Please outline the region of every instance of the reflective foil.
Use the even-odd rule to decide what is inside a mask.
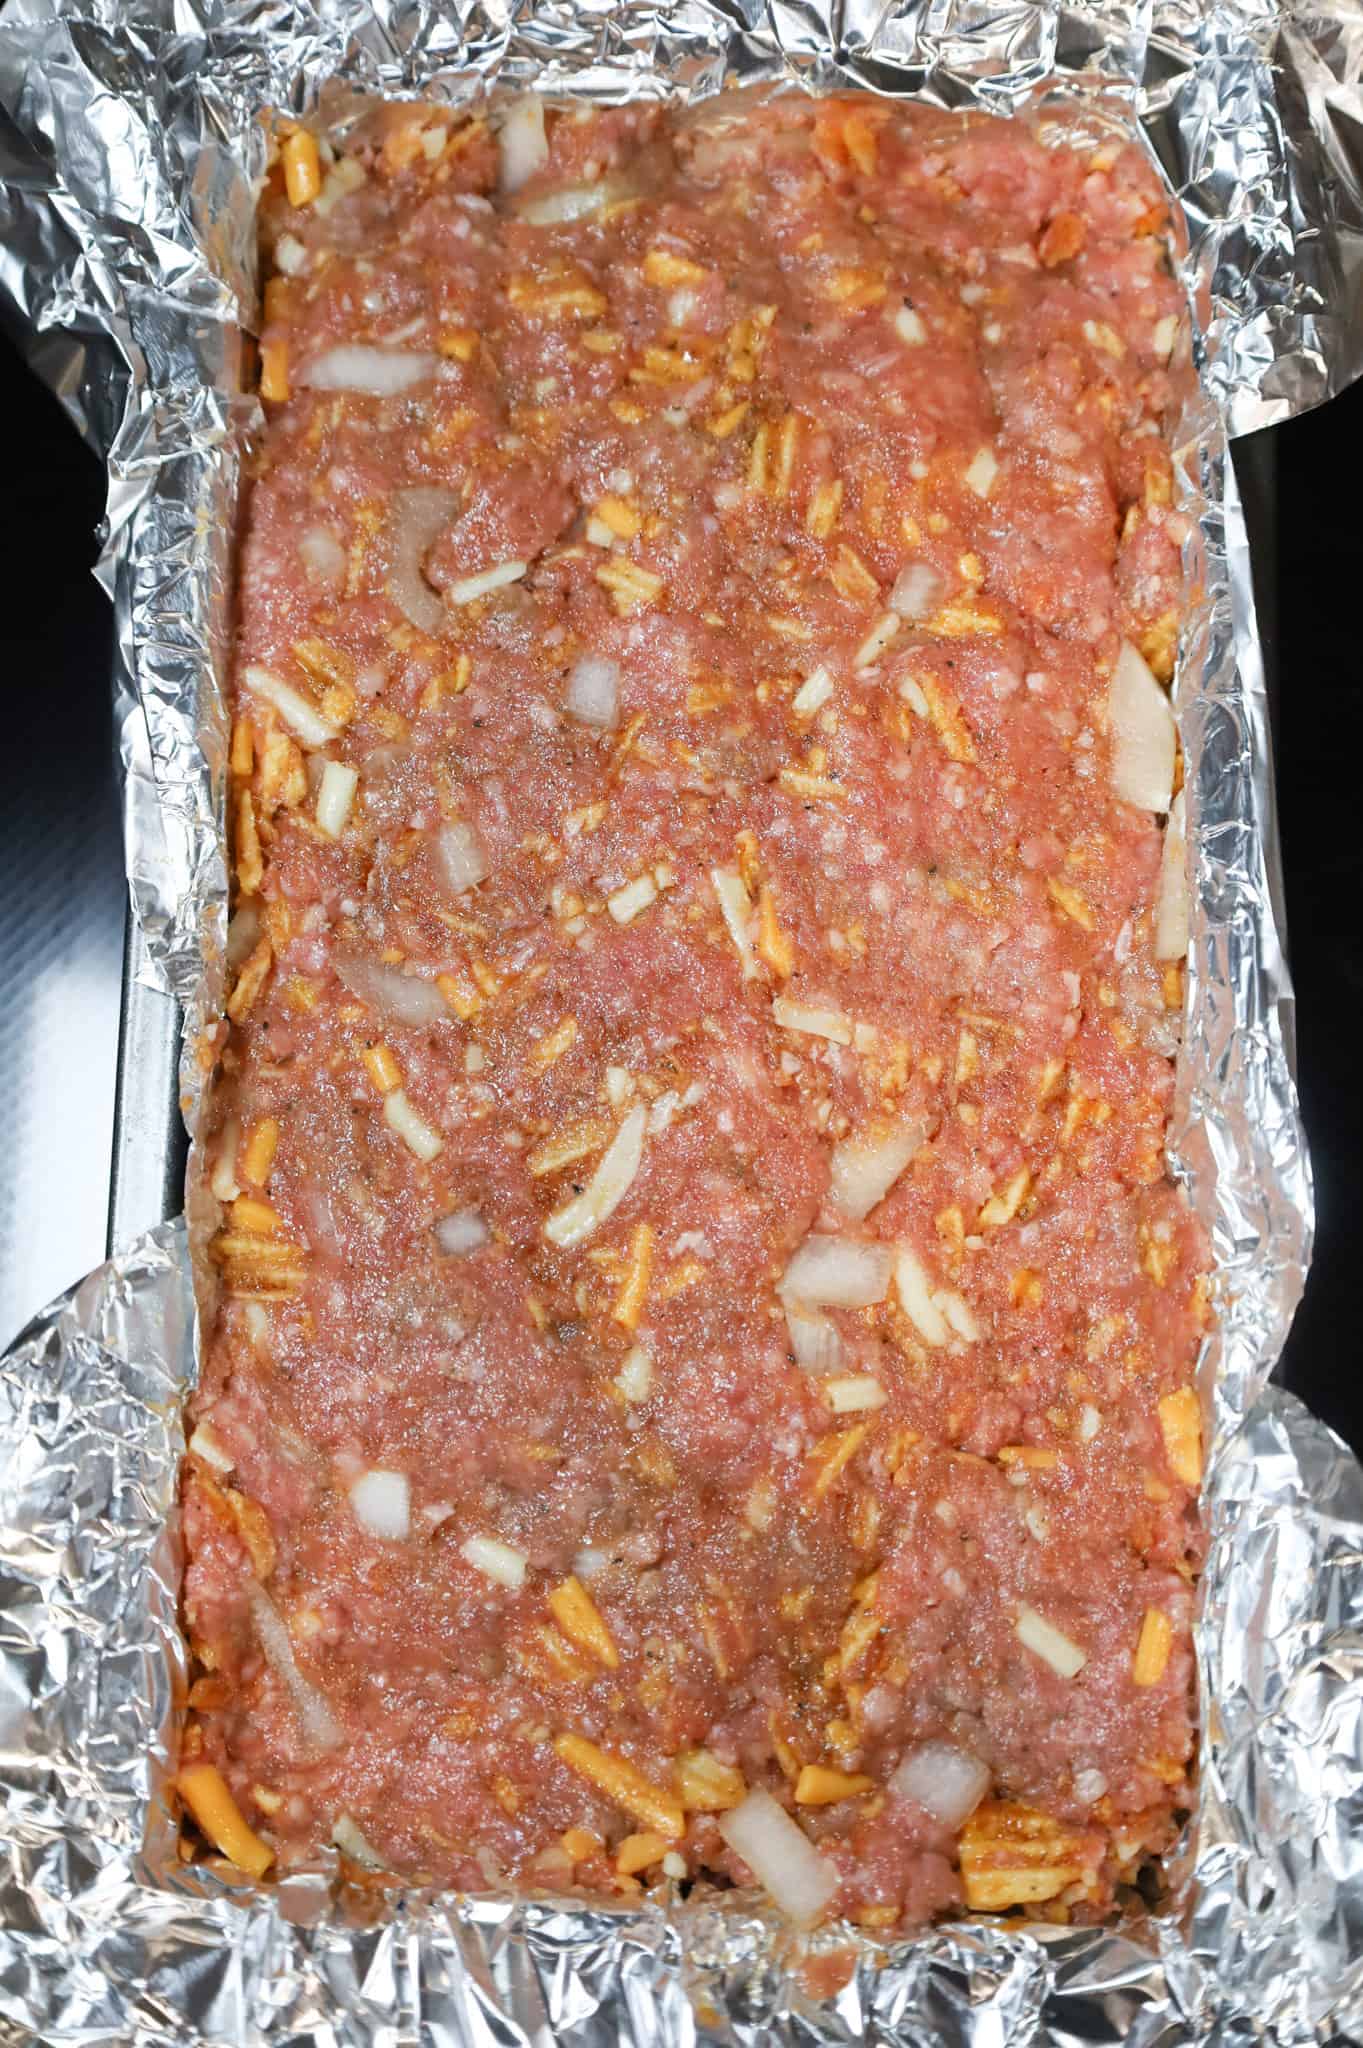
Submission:
[[[261,1890],[179,1862],[164,1790],[184,1678],[174,1509],[182,1392],[196,1370],[193,1290],[184,1225],[164,1225],[53,1305],[0,1363],[0,1727],[7,1794],[0,1826],[0,2039],[4,2042],[509,2048],[514,2044],[895,2043],[1318,2042],[1363,2035],[1363,1472],[1335,1437],[1268,1381],[1303,1282],[1312,1192],[1290,1073],[1290,991],[1282,952],[1267,717],[1245,536],[1225,439],[1324,399],[1363,369],[1363,17],[1354,11],[1209,0],[933,0],[896,9],[879,0],[521,0],[71,0],[11,0],[0,20],[0,284],[33,362],[110,465],[108,535],[99,572],[115,603],[131,890],[157,976],[200,1016],[214,1013],[225,909],[222,695],[240,450],[257,412],[241,391],[243,339],[255,319],[253,200],[264,159],[261,107],[307,111],[332,87],[465,98],[496,82],[611,96],[708,94],[730,80],[861,86],[1006,112],[1050,95],[1139,128],[1182,206],[1201,387],[1178,438],[1182,501],[1196,519],[1177,699],[1188,773],[1194,940],[1173,1150],[1215,1244],[1220,1316],[1202,1368],[1216,1426],[1205,1499],[1211,1543],[1198,1636],[1204,1725],[1200,1804],[1171,1863],[1168,1907],[1099,1931],[961,1922],[888,1947],[836,1928],[798,1949],[776,1919],[733,1898],[604,1910],[565,1901],[356,1897],[320,1874]],[[844,1957],[843,1989],[813,1994],[808,1949]]]

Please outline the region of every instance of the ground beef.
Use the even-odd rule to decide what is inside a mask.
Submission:
[[[889,1929],[965,1904],[1092,1918],[1166,1841],[1188,1796],[1200,1434],[1191,1381],[1205,1315],[1205,1245],[1164,1160],[1182,971],[1154,945],[1162,821],[1113,794],[1107,692],[1123,641],[1166,681],[1178,632],[1180,538],[1167,442],[1185,356],[1156,180],[1137,150],[1075,130],[852,99],[723,99],[698,111],[521,109],[515,153],[484,114],[386,108],[332,154],[293,134],[266,196],[265,426],[248,500],[233,688],[234,973],[202,1149],[220,1220],[185,1496],[185,1623],[197,1661],[182,1786],[219,1848],[290,1869],[333,1840],[359,1862],[454,1887],[541,1883],[620,1895],[683,1876],[750,1882],[727,1817],[766,1792],[817,1850],[826,1910]],[[927,1743],[975,1778],[973,1812],[906,1791]]]

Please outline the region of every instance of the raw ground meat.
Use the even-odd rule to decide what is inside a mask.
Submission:
[[[1164,1159],[1183,980],[1153,942],[1162,818],[1114,795],[1107,692],[1123,641],[1168,681],[1182,594],[1168,438],[1187,363],[1156,178],[1134,147],[1079,131],[859,99],[736,97],[693,112],[523,106],[499,153],[496,114],[387,107],[333,152],[295,135],[266,195],[265,425],[250,487],[234,680],[232,980],[203,1147],[212,1297],[185,1482],[185,1621],[196,1661],[181,1785],[216,1844],[287,1871],[328,1845],[408,1881],[629,1893],[684,1877],[783,1884],[729,1842],[769,1793],[811,1846],[819,1911],[893,1929],[963,1905],[1091,1919],[1167,1844],[1190,1791],[1199,1424],[1190,1385],[1206,1314],[1205,1245]],[[923,1744],[946,1744],[974,1792],[934,1814],[902,1789]]]

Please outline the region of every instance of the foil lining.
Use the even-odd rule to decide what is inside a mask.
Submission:
[[[1168,1906],[1099,1931],[962,1922],[890,1946],[831,1928],[811,1945],[844,1958],[843,1988],[821,1997],[781,1923],[735,1899],[599,1910],[552,1899],[355,1898],[320,1874],[261,1890],[179,1862],[164,1790],[184,1680],[174,1511],[182,1392],[195,1373],[194,1297],[183,1223],[152,1232],[39,1317],[0,1364],[0,1728],[6,1796],[0,1824],[0,2042],[361,2047],[740,2043],[1323,2042],[1363,2036],[1363,1472],[1336,1438],[1270,1381],[1310,1255],[1311,1185],[1290,1071],[1291,994],[1282,951],[1267,714],[1246,541],[1225,439],[1325,399],[1363,369],[1363,16],[1256,0],[926,0],[896,8],[869,0],[362,0],[11,0],[0,22],[0,290],[33,362],[110,465],[108,528],[99,574],[114,601],[130,888],[157,979],[200,1015],[215,1008],[225,913],[222,680],[240,452],[257,410],[241,392],[243,340],[255,317],[252,199],[263,165],[262,106],[305,112],[332,89],[468,97],[496,82],[617,97],[707,94],[732,81],[838,84],[1006,111],[1051,95],[1137,127],[1182,206],[1201,388],[1178,437],[1183,503],[1196,515],[1189,574],[1202,595],[1185,631],[1177,699],[1187,761],[1194,937],[1173,1149],[1215,1243],[1221,1316],[1202,1368],[1216,1426],[1205,1500],[1211,1543],[1198,1632],[1204,1740],[1199,1806],[1173,1859]]]

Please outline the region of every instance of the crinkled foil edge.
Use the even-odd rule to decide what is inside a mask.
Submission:
[[[183,1224],[154,1231],[39,1318],[0,1364],[0,1634],[7,1796],[0,1828],[0,2040],[211,2044],[731,2043],[1327,2040],[1363,2026],[1363,1475],[1339,1441],[1268,1380],[1299,1294],[1309,1249],[1312,1191],[1286,1051],[1290,997],[1278,918],[1269,732],[1245,535],[1224,438],[1328,397],[1360,368],[1363,207],[1358,141],[1363,19],[1266,5],[995,5],[945,0],[892,13],[865,0],[599,5],[533,0],[513,15],[478,0],[334,0],[323,15],[297,0],[10,0],[0,38],[0,289],[24,322],[30,357],[110,464],[109,533],[99,572],[114,601],[131,889],[157,976],[201,1017],[215,1012],[225,911],[222,694],[240,449],[255,407],[237,394],[254,299],[251,198],[264,156],[256,109],[310,107],[323,84],[465,97],[494,80],[622,97],[667,90],[697,97],[733,80],[844,83],[1001,110],[1102,92],[1139,126],[1183,207],[1202,387],[1179,436],[1183,501],[1197,517],[1189,565],[1201,594],[1185,634],[1177,696],[1187,763],[1195,913],[1187,1042],[1180,1064],[1174,1150],[1214,1239],[1222,1310],[1202,1368],[1215,1425],[1206,1501],[1211,1540],[1199,1631],[1204,1737],[1200,1807],[1172,1864],[1173,1910],[1102,1931],[960,1923],[890,1947],[835,1929],[814,1944],[847,1949],[851,1974],[835,1998],[815,2000],[780,1924],[735,1902],[595,1910],[565,1902],[406,1898],[365,1909],[313,1879],[262,1891],[178,1865],[162,1789],[184,1677],[174,1513],[181,1393],[194,1374],[194,1300]]]

